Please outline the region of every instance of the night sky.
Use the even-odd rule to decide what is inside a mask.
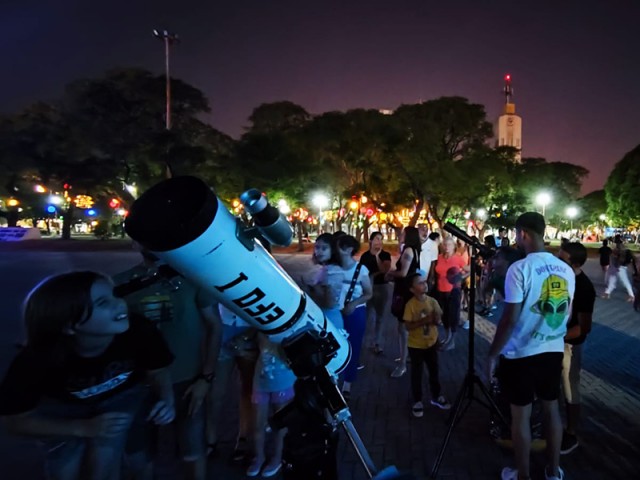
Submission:
[[[486,106],[489,120],[494,121],[500,113],[504,99],[501,93],[504,73],[512,73],[517,111],[523,118],[523,155],[581,164],[591,171],[583,193],[602,187],[613,165],[640,142],[640,1],[595,1],[361,0],[160,0],[58,1],[3,0],[0,15],[0,57],[2,61],[0,113],[14,113],[35,100],[52,100],[60,96],[64,85],[77,78],[98,76],[112,67],[140,66],[162,74],[164,66],[163,44],[152,36],[153,28],[166,28],[181,35],[182,43],[172,52],[172,73],[206,92],[213,110],[207,120],[218,129],[237,138],[243,132],[252,109],[262,103],[289,99],[313,113],[354,108],[389,108],[442,96],[459,95]]]

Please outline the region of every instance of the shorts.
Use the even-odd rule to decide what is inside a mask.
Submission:
[[[270,392],[266,392],[254,391],[252,395],[252,403],[258,405],[266,405],[270,404],[277,405],[281,405],[287,403],[293,399],[295,395],[294,389],[295,388],[291,387],[282,391]]]
[[[108,478],[119,469],[121,456],[127,439],[128,430],[115,437],[84,438],[74,437],[49,437],[42,440],[42,445],[46,451],[45,458],[45,467],[47,478],[84,478],[87,458],[92,459],[92,471],[101,478]],[[129,414],[132,423],[139,407],[144,401],[147,392],[146,388],[138,384],[96,402],[80,403],[73,403],[51,399],[44,399],[35,411],[39,414],[45,416],[62,419],[88,419],[104,413],[113,412],[120,412]]]
[[[497,374],[501,389],[510,403],[517,406],[524,406],[533,403],[536,396],[544,401],[553,401],[559,399],[561,381],[563,352],[551,352],[515,359],[500,358]]]

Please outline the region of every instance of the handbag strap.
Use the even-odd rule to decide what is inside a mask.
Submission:
[[[354,289],[355,291],[355,286],[357,282],[362,264],[363,263],[358,263],[357,265],[346,296],[345,299],[344,305],[345,305],[350,302],[353,295]]]

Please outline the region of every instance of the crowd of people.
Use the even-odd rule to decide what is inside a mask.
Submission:
[[[95,272],[71,272],[47,278],[32,290],[25,302],[26,345],[14,359],[0,387],[0,413],[11,433],[39,438],[45,443],[47,476],[57,479],[153,479],[159,429],[172,424],[184,479],[205,479],[207,458],[218,454],[218,424],[225,398],[233,388],[238,388],[238,428],[232,461],[245,462],[246,476],[274,477],[282,468],[286,429],[272,431],[266,419],[293,399],[295,378],[280,347],[221,304],[207,291],[174,273],[147,285],[143,282],[159,269],[159,259],[140,246],[141,264],[111,278]],[[534,398],[542,402],[547,444],[547,480],[564,479],[558,457],[577,448],[579,431],[581,348],[590,331],[596,291],[582,269],[588,253],[581,243],[564,242],[557,257],[545,251],[543,216],[530,212],[517,218],[514,248],[504,229],[496,237],[485,236],[486,253],[472,256],[467,244],[429,229],[427,225],[402,229],[395,267],[380,232],[372,232],[365,252],[356,238],[341,232],[317,236],[309,268],[299,280],[300,287],[322,310],[326,318],[346,333],[353,355],[336,380],[345,401],[349,402],[362,366],[362,350],[368,346],[375,355],[384,354],[383,325],[393,315],[397,324],[397,360],[390,377],[400,378],[410,371],[412,417],[424,416],[423,363],[428,373],[429,404],[444,411],[452,407],[440,386],[439,355],[456,355],[457,328],[469,328],[462,311],[478,307],[481,313],[499,320],[487,361],[488,378],[497,377],[509,403],[515,467],[503,469],[502,480],[529,479],[530,415]],[[602,296],[608,299],[619,279],[637,309],[629,268],[637,281],[635,258],[618,237],[612,250],[605,241],[599,253],[606,286]],[[557,401],[563,393],[567,424],[564,431]],[[470,284],[475,283],[478,306],[470,304]],[[364,346],[366,330],[370,329],[371,345]],[[239,381],[231,382],[235,370]]]

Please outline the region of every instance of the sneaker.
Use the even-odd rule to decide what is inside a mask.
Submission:
[[[455,349],[455,342],[453,338],[448,342],[446,343],[442,346],[441,351],[449,351]]]
[[[518,473],[517,469],[508,467],[504,467],[501,473],[501,480],[518,480]]]
[[[400,365],[395,368],[391,374],[391,378],[399,378],[403,376],[407,371],[407,370],[406,366],[402,365]]]
[[[558,466],[559,475],[557,476],[551,475],[547,475],[547,469],[545,466],[545,479],[548,480],[564,480],[564,474],[563,470],[559,467]]]
[[[467,321],[469,320],[465,321],[461,324],[461,328],[465,330],[469,330],[469,321]]]
[[[254,477],[258,476],[261,472],[262,468],[264,464],[264,460],[262,459],[254,458],[251,463],[246,472],[246,476],[250,477]]]
[[[276,462],[272,459],[263,467],[262,472],[262,477],[267,478],[275,476],[279,472],[282,467],[282,461]]]
[[[414,417],[418,418],[423,417],[424,407],[422,402],[418,401],[413,405],[412,409],[412,413]]]
[[[563,455],[569,454],[578,447],[578,443],[577,438],[575,435],[570,434],[565,431],[563,433],[560,452]]]
[[[601,295],[601,298],[605,299],[609,299],[610,298],[610,294],[605,292]]]
[[[444,396],[440,395],[437,399],[432,399],[430,403],[435,406],[443,410],[448,410],[451,408],[451,404],[448,402]]]

